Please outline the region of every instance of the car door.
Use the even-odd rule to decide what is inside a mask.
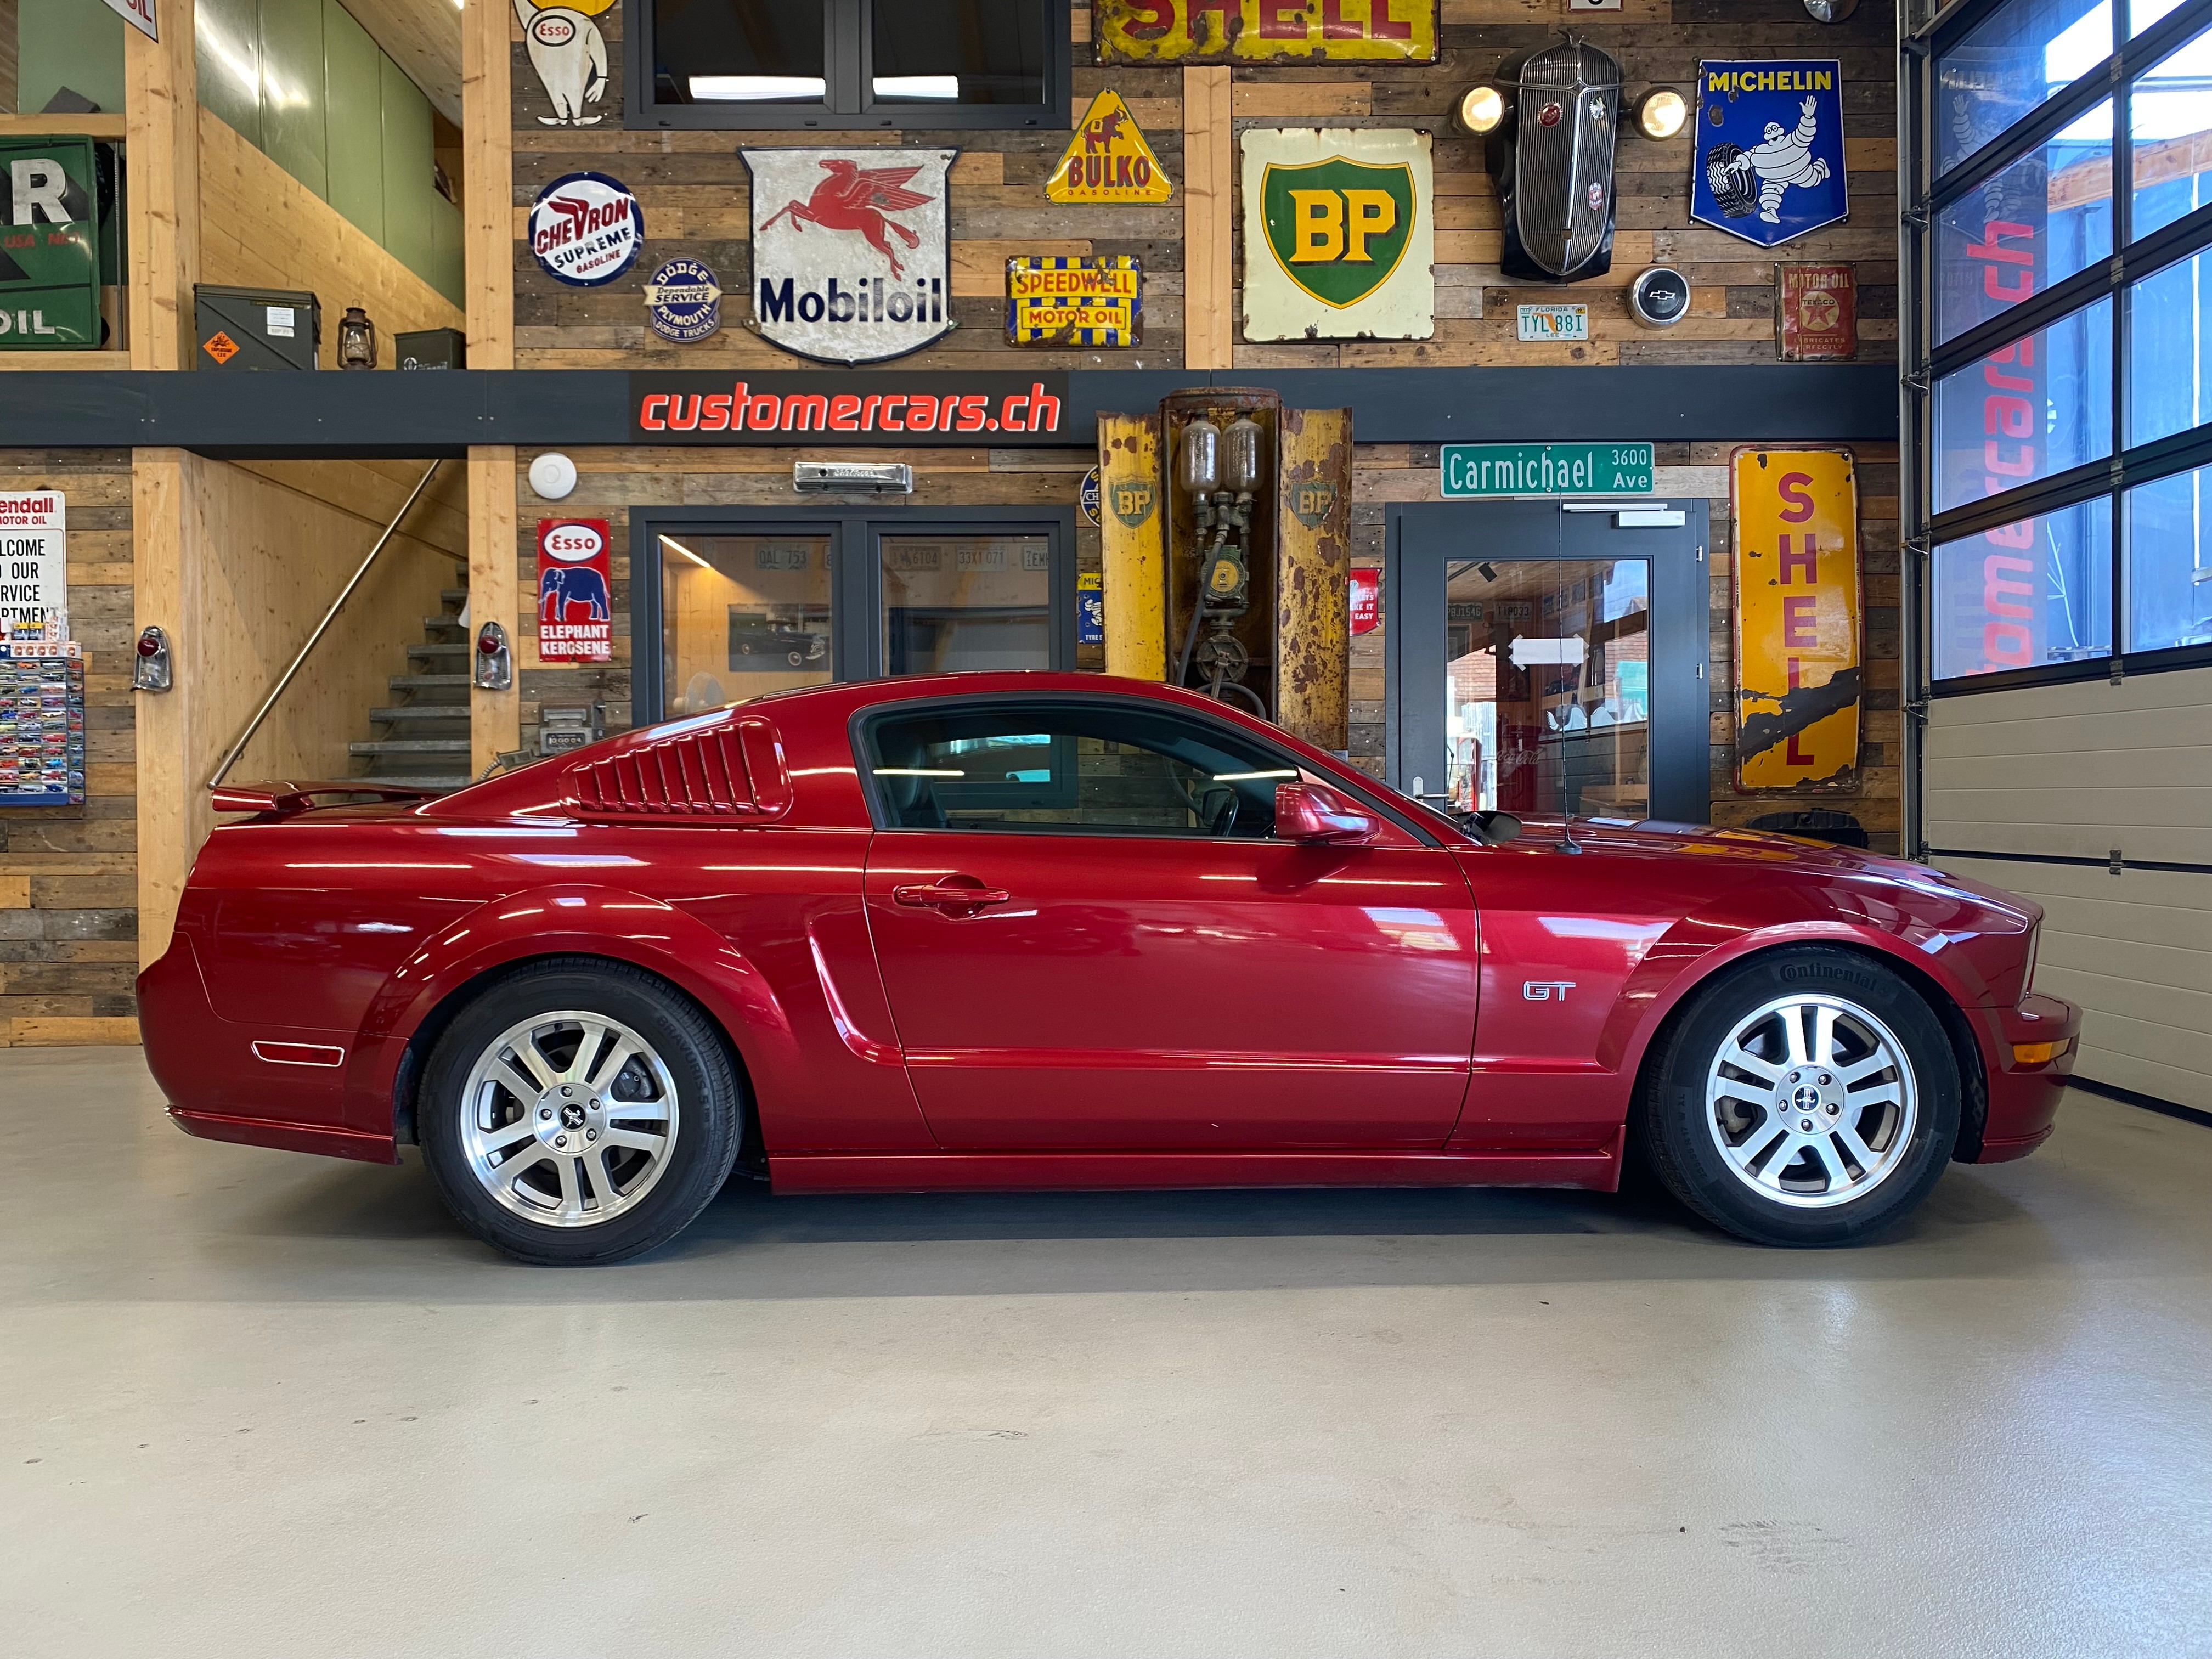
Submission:
[[[1476,1007],[1477,918],[1464,877],[1449,854],[1394,822],[1370,846],[1296,844],[1272,838],[1274,787],[1302,775],[1297,758],[1223,722],[1144,698],[991,696],[896,706],[861,722],[858,742],[878,828],[868,855],[866,911],[884,986],[918,1098],[933,1134],[948,1148],[1025,1150],[1435,1146],[1449,1136],[1466,1091]]]

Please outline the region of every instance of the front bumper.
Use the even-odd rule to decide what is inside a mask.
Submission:
[[[1985,1164],[2026,1157],[2052,1133],[2057,1109],[2078,1051],[2081,1012],[2075,1005],[2054,997],[2032,993],[2015,1008],[1984,1010],[1982,1043],[1987,1087],[1987,1105],[1979,1150],[1970,1161]],[[2026,1063],[2016,1057],[2015,1046],[2063,1042],[2063,1051],[2049,1060]]]

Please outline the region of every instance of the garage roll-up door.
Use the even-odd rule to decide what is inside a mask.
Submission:
[[[1923,834],[1936,865],[2034,897],[2046,910],[2036,984],[2086,1009],[2078,1077],[2200,1110],[2212,1110],[2212,668],[2129,676],[2117,685],[2104,678],[1934,698],[1923,750]]]

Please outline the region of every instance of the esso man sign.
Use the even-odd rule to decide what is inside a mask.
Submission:
[[[609,524],[602,520],[548,519],[538,526],[538,655],[542,661],[605,662],[611,659],[611,590]]]
[[[636,262],[643,243],[641,213],[636,198],[620,181],[597,173],[577,173],[555,179],[541,191],[531,208],[529,229],[532,251],[540,266],[557,281],[573,286],[602,286],[619,279]]]

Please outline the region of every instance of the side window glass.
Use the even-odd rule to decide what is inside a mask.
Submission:
[[[863,757],[889,828],[951,828],[1021,833],[1171,836],[1263,840],[1273,833],[1274,787],[1300,776],[1293,757],[1171,711],[1130,704],[1058,704],[1007,701],[950,706],[880,718],[866,726]]]

